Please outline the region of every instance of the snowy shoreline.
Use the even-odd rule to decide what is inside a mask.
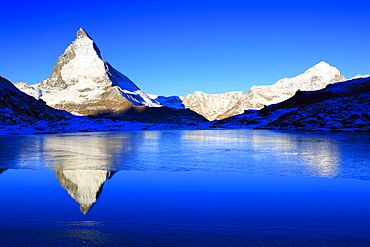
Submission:
[[[154,130],[177,129],[199,130],[200,129],[244,129],[265,130],[288,131],[313,131],[336,132],[370,132],[370,127],[346,128],[323,127],[313,126],[309,126],[309,128],[289,126],[285,127],[269,127],[264,123],[255,123],[249,124],[244,115],[240,115],[238,120],[231,122],[216,121],[196,124],[182,124],[160,123],[148,123],[132,121],[124,121],[105,119],[73,118],[75,119],[47,122],[49,121],[39,121],[28,124],[6,125],[0,126],[0,136],[31,134],[54,134],[63,133],[86,132],[101,132],[118,131],[141,130]]]

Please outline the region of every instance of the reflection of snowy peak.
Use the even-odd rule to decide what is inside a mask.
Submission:
[[[303,73],[293,78],[284,78],[272,85],[266,86],[252,86],[247,93],[242,96],[228,93],[217,95],[217,97],[218,99],[223,98],[223,101],[227,101],[229,98],[229,108],[224,103],[220,105],[221,101],[216,100],[216,95],[208,95],[203,94],[201,98],[200,95],[199,91],[184,98],[184,105],[189,108],[205,116],[209,119],[223,119],[231,116],[240,114],[249,109],[260,109],[267,105],[275,104],[283,101],[293,96],[298,90],[305,91],[309,91],[318,90],[324,88],[329,84],[345,80],[345,78],[338,69],[324,62],[320,62]],[[206,112],[212,112],[211,116]],[[234,101],[238,98],[237,102]]]
[[[113,68],[110,64],[103,61],[98,48],[94,42],[83,29],[79,29],[75,40],[58,59],[50,77],[43,81],[38,85],[31,86],[25,92],[29,93],[33,90],[41,90],[38,96],[49,105],[59,109],[63,109],[81,115],[98,114],[107,112],[111,113],[132,106],[146,106],[155,107],[160,105],[143,92],[128,78]]]
[[[55,173],[62,187],[67,190],[68,194],[80,204],[80,209],[82,213],[86,214],[97,200],[102,191],[103,186],[104,182],[112,176],[112,172],[108,171],[96,170],[59,170],[54,172]]]

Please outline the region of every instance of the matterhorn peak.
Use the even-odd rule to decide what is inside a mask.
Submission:
[[[146,94],[139,89],[130,79],[115,69],[109,64],[103,61],[98,48],[96,44],[84,29],[80,28],[77,32],[75,40],[67,48],[63,54],[59,57],[50,77],[41,82],[38,87],[42,90],[41,99],[54,108],[65,110],[77,115],[91,115],[123,112],[132,106],[145,106],[156,107],[161,105],[153,100]]]
[[[80,28],[77,32],[76,37],[77,39],[82,38],[87,38],[92,40],[92,39],[83,28]]]

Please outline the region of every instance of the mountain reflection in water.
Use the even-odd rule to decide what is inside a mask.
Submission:
[[[44,135],[0,137],[0,168],[48,170],[93,170],[116,171],[125,170],[148,171],[199,171],[240,172],[251,174],[286,176],[315,176],[332,178],[336,177],[351,178],[370,180],[370,166],[367,154],[370,148],[370,135],[358,133],[312,133],[246,130],[158,130],[152,131],[113,132],[101,133],[74,133],[50,135]]]
[[[175,226],[179,226],[180,232],[191,226],[189,232],[198,234],[202,232],[240,234],[253,234],[258,231],[264,236],[288,232],[288,236],[317,236],[316,232],[326,240],[336,236],[370,237],[370,213],[370,164],[368,156],[370,152],[370,135],[363,133],[322,133],[239,130],[156,130],[152,131],[139,131],[96,133],[74,133],[51,135],[27,135],[0,137],[0,191],[1,211],[0,218],[0,233],[10,227],[24,229],[28,227],[48,229],[53,228],[79,230],[102,229],[112,231],[144,231],[151,223],[153,231],[164,229],[164,234],[176,232]],[[31,239],[42,239],[39,234]],[[78,238],[86,240],[86,234]],[[106,239],[111,241],[110,234]]]
[[[123,160],[130,159],[130,154],[135,148],[135,142],[131,142],[131,137],[122,133],[120,136],[108,136],[99,134],[91,135],[58,135],[51,138],[47,138],[44,142],[44,146],[48,151],[47,155],[50,161],[53,161],[48,165],[50,165],[58,170],[75,169],[79,170],[83,169],[88,170],[112,170],[112,167],[116,167],[121,165]]]
[[[115,172],[98,170],[57,170],[54,171],[59,182],[62,187],[67,190],[68,194],[80,204],[80,210],[83,214],[87,213],[98,199],[101,194],[103,190],[103,186],[105,181],[113,176]]]
[[[287,165],[286,169],[294,170],[299,166],[298,164],[303,164],[300,171],[296,170],[298,174],[305,170],[310,175],[312,175],[323,177],[335,177],[340,175],[338,169],[342,163],[340,151],[339,152],[340,144],[334,139],[319,135],[307,135],[303,134],[299,135],[292,135],[282,132],[277,132],[276,135],[271,135],[267,136],[263,135],[253,135],[251,143],[256,154],[264,154],[268,153],[269,155],[274,156],[278,159],[284,161],[296,160],[297,164],[292,166]]]

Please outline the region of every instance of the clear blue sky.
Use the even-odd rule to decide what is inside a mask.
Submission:
[[[264,0],[192,0],[146,1],[142,0],[100,1],[89,0],[33,1],[1,0],[0,28],[1,32],[0,45],[0,75],[7,78],[13,82],[24,81],[30,84],[38,83],[49,76],[58,57],[75,38],[75,34],[80,27],[84,28],[97,44],[101,51],[103,59],[131,79],[145,92],[162,95],[186,95],[198,90],[208,93],[222,93],[232,91],[246,91],[253,85],[266,85],[271,84],[282,78],[296,76],[320,61],[325,61],[341,70],[347,78],[360,74],[370,74],[370,1],[366,0],[331,1],[323,0],[300,1]]]

